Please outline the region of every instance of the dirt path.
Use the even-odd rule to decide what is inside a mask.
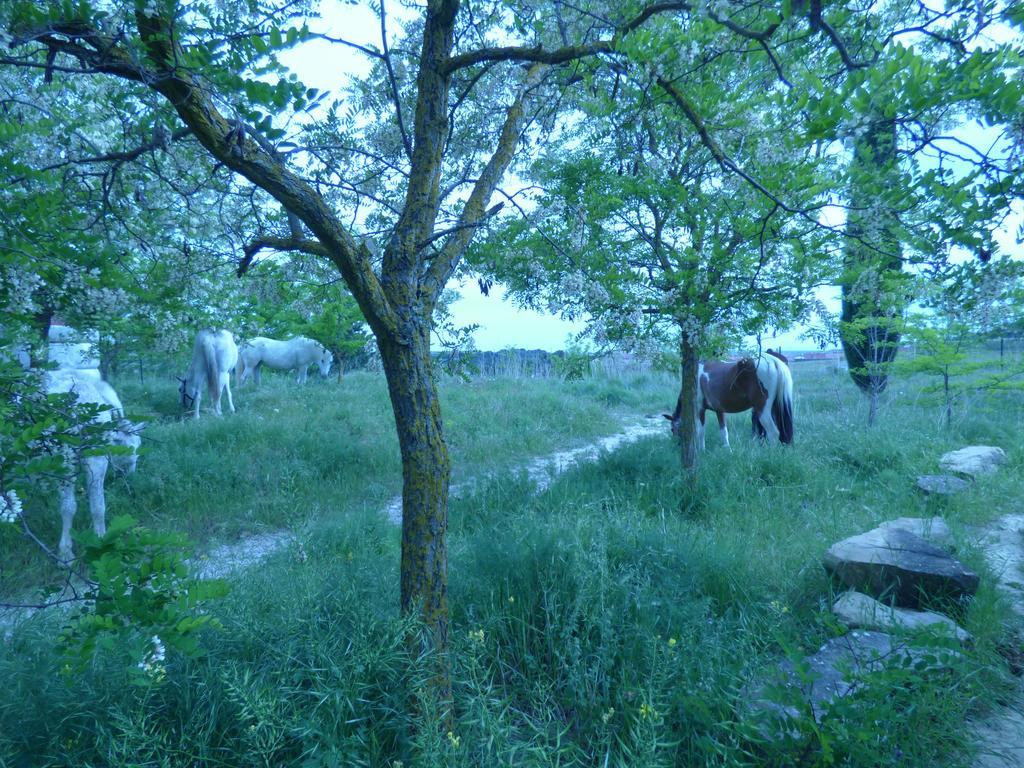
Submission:
[[[555,477],[572,467],[582,463],[596,461],[600,456],[653,434],[668,432],[660,416],[635,417],[624,423],[621,431],[576,448],[533,458],[522,464],[511,468],[510,473],[525,472],[539,491],[548,487]],[[224,578],[254,565],[296,540],[295,534],[287,531],[275,531],[246,537],[236,542],[219,546],[196,558],[192,563],[195,576],[203,579]],[[34,614],[37,610],[25,608],[0,609],[0,637],[9,637],[15,626]],[[450,493],[452,497],[471,491],[482,481],[494,476],[486,473],[482,476],[451,485]],[[384,507],[383,514],[395,525],[401,525],[401,496],[397,496]]]
[[[659,416],[646,416],[624,424],[620,432],[604,437],[580,447],[533,458],[502,473],[516,474],[525,472],[530,480],[535,484],[537,493],[546,489],[556,477],[572,467],[582,463],[596,461],[602,454],[612,452],[623,446],[636,442],[644,437],[659,433],[667,434],[667,428]],[[457,497],[473,490],[482,482],[495,477],[498,473],[485,473],[481,476],[451,485],[450,497]],[[401,524],[402,500],[400,495],[392,499],[383,511],[388,520],[397,526]]]
[[[1018,679],[1015,694],[1008,702],[992,712],[986,719],[971,724],[980,750],[973,764],[973,768],[1024,768],[1024,680]],[[979,530],[978,542],[983,547],[987,563],[997,575],[999,589],[1006,597],[1018,619],[1024,619],[1024,513],[1004,517]]]

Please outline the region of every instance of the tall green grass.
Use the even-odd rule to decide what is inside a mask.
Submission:
[[[455,707],[450,734],[436,725],[433,703],[422,697],[432,660],[409,658],[397,605],[398,532],[379,515],[377,503],[398,488],[382,485],[377,498],[352,500],[353,487],[366,492],[368,472],[386,472],[390,424],[371,415],[387,406],[377,380],[350,377],[342,387],[366,384],[350,410],[335,412],[360,439],[348,448],[309,438],[310,409],[289,389],[265,388],[232,420],[165,425],[143,468],[163,477],[163,486],[142,474],[132,483],[137,505],[165,509],[202,503],[175,474],[203,435],[212,461],[228,462],[217,441],[238,440],[254,454],[260,433],[274,444],[256,464],[271,477],[239,488],[240,505],[223,511],[213,534],[282,523],[289,507],[277,494],[316,505],[289,476],[328,486],[332,507],[300,512],[299,543],[234,578],[232,593],[214,608],[225,629],[208,633],[199,659],[170,658],[165,682],[141,689],[101,655],[84,674],[64,682],[48,621],[31,622],[0,649],[0,765],[318,766],[692,766],[771,765],[931,766],[968,764],[970,744],[962,721],[1003,691],[1006,667],[996,649],[1007,640],[1002,606],[980,553],[961,543],[958,556],[986,575],[980,593],[956,615],[976,638],[952,676],[892,675],[842,705],[805,741],[768,740],[748,718],[750,693],[783,655],[810,652],[841,631],[827,611],[833,589],[819,563],[829,543],[895,516],[943,514],[957,533],[1014,507],[1022,489],[1021,401],[1010,395],[970,402],[951,434],[941,430],[931,407],[916,403],[911,385],[894,386],[876,428],[864,427],[865,406],[843,375],[804,375],[797,368],[797,442],[790,448],[753,444],[746,417],[733,418],[733,451],[723,451],[712,432],[696,478],[681,476],[675,447],[667,437],[654,437],[567,473],[538,495],[520,471],[500,473],[452,503],[449,534]],[[457,465],[467,472],[516,464],[517,451],[539,453],[611,428],[608,404],[651,412],[672,401],[669,384],[502,382],[445,386],[446,407]],[[954,500],[925,499],[912,486],[917,473],[936,471],[939,454],[969,442],[1002,445],[1011,463]],[[193,519],[191,508],[151,519],[167,526]],[[337,479],[328,461],[357,463],[349,481]],[[244,507],[265,510],[250,522],[236,512]],[[534,418],[524,417],[516,403],[532,403]]]
[[[267,375],[261,388],[246,386],[235,389],[236,413],[218,418],[205,412],[198,421],[181,414],[174,378],[152,379],[146,387],[131,378],[114,382],[131,416],[149,422],[143,436],[144,451],[137,473],[127,480],[111,475],[107,483],[108,516],[128,513],[154,528],[186,532],[200,550],[248,534],[272,530],[304,531],[312,525],[341,525],[354,512],[381,509],[402,490],[400,456],[386,387],[382,376],[359,372],[346,376],[342,382],[313,380],[306,386],[296,386],[290,377]],[[572,446],[618,430],[623,422],[670,401],[674,384],[669,377],[640,376],[627,379],[597,378],[579,382],[496,379],[465,382],[445,378],[441,388],[446,431],[452,455],[455,481],[515,465],[533,456]],[[16,530],[0,530],[0,596],[15,594],[38,584],[59,582],[61,575],[37,549],[22,542]],[[26,500],[28,521],[44,541],[57,542],[60,524],[55,493],[47,489]],[[84,494],[80,491],[76,530],[90,525]]]

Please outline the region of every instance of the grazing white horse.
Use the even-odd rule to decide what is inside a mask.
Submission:
[[[59,557],[66,562],[72,559],[71,527],[77,509],[75,482],[79,468],[84,469],[87,493],[94,532],[101,537],[106,532],[104,482],[109,464],[126,474],[136,471],[137,451],[141,443],[139,435],[146,423],[133,423],[124,418],[123,406],[114,389],[105,381],[79,371],[65,369],[52,372],[46,376],[47,393],[73,393],[78,403],[91,403],[112,408],[100,412],[94,420],[98,423],[116,423],[115,427],[108,433],[110,445],[131,448],[131,454],[79,456],[72,452],[66,453],[67,473],[59,482],[62,527],[58,550]]]
[[[332,353],[315,340],[300,336],[283,341],[263,337],[256,337],[244,343],[241,348],[236,373],[239,386],[252,373],[255,383],[260,385],[260,368],[265,365],[276,370],[297,370],[297,383],[305,383],[309,365],[316,364],[322,377],[327,378],[334,361]]]
[[[230,386],[230,373],[238,361],[238,350],[232,334],[228,331],[201,330],[198,334],[195,343],[193,357],[184,378],[179,378],[179,392],[183,409],[187,410],[194,407],[194,417],[199,419],[202,390],[205,385],[212,400],[215,414],[221,415],[220,402],[222,391],[226,391],[230,412],[235,413]]]

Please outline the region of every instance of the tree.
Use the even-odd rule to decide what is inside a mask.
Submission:
[[[905,336],[914,344],[914,355],[898,367],[904,373],[919,373],[941,380],[924,388],[925,393],[941,393],[944,426],[951,429],[954,404],[967,392],[1018,389],[1024,385],[1021,379],[1024,369],[1020,364],[1001,367],[984,375],[977,375],[992,367],[993,362],[979,355],[978,341],[992,328],[1007,324],[1019,316],[1024,296],[1024,264],[1005,258],[986,264],[969,262],[951,265],[940,272],[922,275],[919,302],[921,310],[908,317]]]
[[[805,24],[810,23],[814,41],[847,54],[841,36],[823,18],[819,3],[787,22],[773,2],[724,11],[679,1],[642,4],[487,3],[462,6],[458,0],[431,0],[396,39],[388,33],[385,4],[375,6],[383,35],[379,48],[333,37],[337,44],[358,48],[374,62],[372,75],[305,128],[293,121],[318,97],[282,69],[277,54],[312,37],[298,19],[310,5],[280,0],[184,7],[171,0],[40,5],[18,0],[2,10],[16,50],[0,63],[35,71],[47,79],[100,74],[118,80],[116,113],[173,117],[172,135],[185,130],[208,157],[195,168],[224,182],[224,192],[253,202],[241,221],[248,229],[241,271],[263,250],[297,251],[328,259],[340,272],[376,339],[390,393],[403,461],[401,610],[420,613],[427,628],[426,645],[440,656],[438,687],[444,699],[449,689],[443,661],[448,635],[446,526],[450,465],[429,348],[433,311],[472,239],[496,211],[489,201],[518,152],[549,133],[561,96],[593,70],[634,55],[652,67],[646,48],[657,38],[662,53],[687,42],[690,21],[706,35],[721,37],[715,48],[739,47],[766,62],[779,64],[772,47],[806,39]],[[721,167],[756,182],[721,151],[706,122],[677,87],[672,97]],[[658,85],[673,91],[672,75],[664,75]],[[222,221],[225,231],[237,231],[238,222]],[[843,23],[857,15],[841,12]]]
[[[896,5],[880,13],[873,28],[855,21],[849,30],[846,50],[838,49],[845,72],[832,110],[845,113],[835,124],[834,137],[846,140],[848,155],[846,229],[840,334],[852,381],[869,396],[868,424],[875,422],[878,404],[899,349],[903,317],[912,298],[903,268],[927,265],[938,268],[952,248],[966,248],[987,262],[994,253],[993,231],[1009,212],[1009,196],[1019,189],[1020,168],[1013,106],[1023,95],[1019,84],[1007,79],[1010,49],[986,44],[979,35],[989,25],[1014,21],[1010,16],[999,18],[997,9],[980,9],[973,23],[953,11]]]
[[[337,104],[322,124],[310,130],[304,165],[292,162],[274,143],[288,107],[301,111],[314,96],[291,76],[271,84],[264,78],[280,72],[275,53],[309,36],[292,16],[307,10],[301,3],[253,3],[221,9],[159,1],[107,8],[87,3],[42,8],[31,2],[14,3],[5,19],[20,53],[4,57],[4,64],[37,69],[49,80],[56,73],[112,76],[137,87],[127,89],[137,103],[149,104],[156,95],[212,158],[206,168],[228,168],[260,191],[263,209],[271,197],[284,208],[287,231],[259,231],[246,245],[242,270],[264,249],[306,252],[330,260],[341,273],[377,341],[391,397],[403,463],[401,606],[403,612],[419,611],[428,629],[428,646],[443,656],[447,643],[447,558],[445,538],[450,467],[430,353],[432,311],[477,229],[488,221],[488,202],[539,109],[537,95],[566,86],[555,65],[615,51],[618,43],[658,12],[686,10],[685,2],[653,5],[594,24],[591,11],[576,12],[555,30],[524,22],[519,8],[508,14],[495,5],[478,13],[460,12],[459,0],[436,0],[409,24],[403,46],[391,49],[384,5],[378,7],[383,37],[380,49],[360,46],[376,63],[359,124]],[[336,208],[349,195],[378,203],[367,223],[387,221],[379,252]],[[443,699],[449,689],[443,662],[438,683]],[[366,187],[396,179],[381,196]],[[503,36],[517,44],[493,48],[493,36]],[[358,163],[373,170],[366,176],[349,175]],[[394,151],[378,152],[378,145],[390,142]],[[261,225],[268,219],[259,209],[253,215]]]
[[[766,62],[714,49],[713,34],[704,40],[699,29],[691,30],[693,51],[710,51],[687,60],[691,74],[671,81],[648,66],[606,73],[573,103],[584,114],[570,126],[574,151],[551,151],[534,165],[530,177],[535,189],[528,211],[478,249],[473,261],[485,272],[509,284],[512,294],[524,303],[588,319],[590,336],[600,345],[659,346],[668,340],[677,345],[681,380],[679,433],[682,465],[688,471],[697,466],[697,374],[700,358],[769,324],[785,328],[816,305],[811,290],[831,277],[825,229],[797,214],[819,203],[830,169],[799,137],[787,137],[788,112],[784,101],[770,91],[777,74]],[[710,148],[680,108],[684,91],[686,108],[700,114],[715,113],[717,138]],[[721,164],[725,154],[793,207],[789,210]]]

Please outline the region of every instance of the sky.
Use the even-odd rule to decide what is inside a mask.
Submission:
[[[555,351],[565,347],[567,339],[583,330],[584,323],[566,321],[554,315],[519,308],[505,298],[505,290],[499,283],[484,297],[474,279],[466,282],[452,281],[448,286],[461,296],[450,307],[453,321],[459,326],[480,325],[473,335],[476,348],[482,350],[498,350],[510,347]],[[364,55],[342,45],[318,40],[303,45],[282,55],[282,59],[307,86],[335,93],[352,77],[366,76],[370,67]],[[364,6],[348,4],[339,0],[324,0],[320,8],[321,19],[309,19],[312,31],[338,36],[359,44],[379,46],[381,32],[377,16]],[[798,327],[790,331],[774,334],[769,331],[762,335],[762,343],[773,348],[795,351],[817,348],[812,340],[801,338],[807,328]],[[1003,252],[1020,255],[1021,249],[1013,236],[1024,217],[1019,201],[1008,223],[996,236]],[[839,288],[827,287],[818,290],[817,297],[833,313],[839,310]],[[402,13],[402,7],[394,3],[389,8],[389,14]],[[389,29],[389,44],[398,26],[392,23]],[[966,253],[958,258],[970,258]]]

